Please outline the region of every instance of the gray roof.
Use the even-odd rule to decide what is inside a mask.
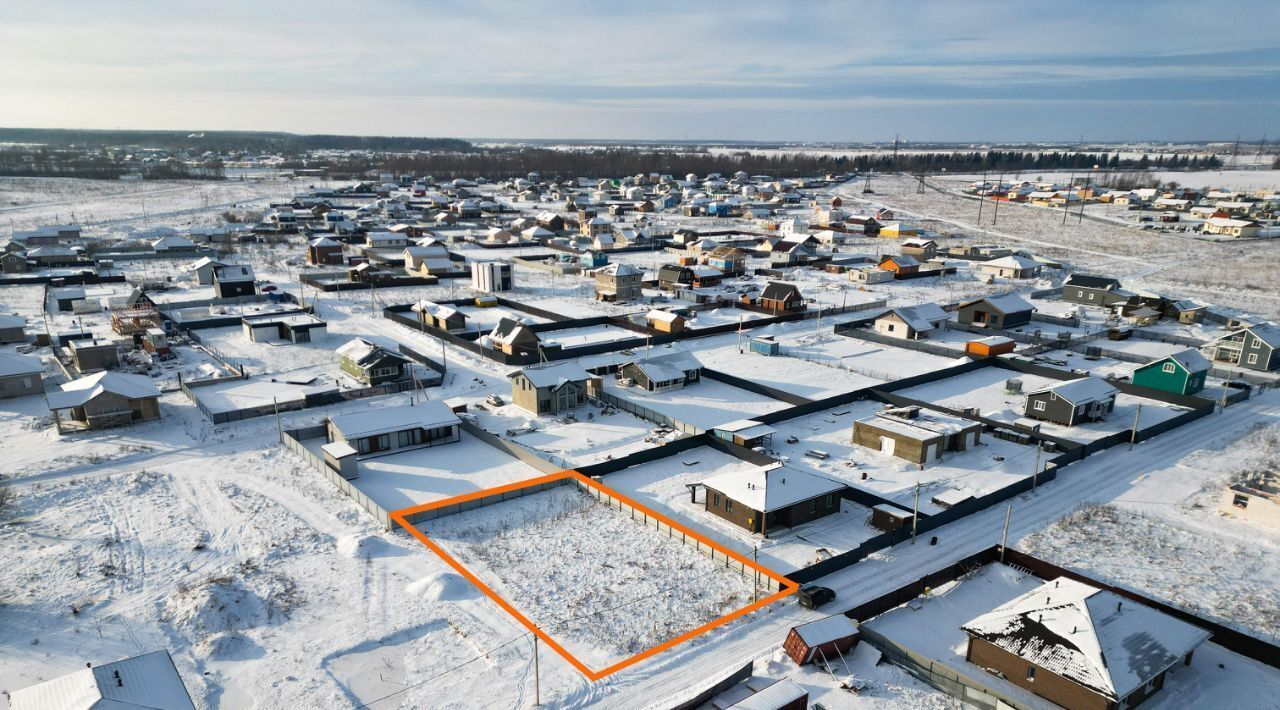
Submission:
[[[1036,394],[1051,391],[1055,392],[1058,396],[1074,404],[1103,400],[1120,392],[1107,381],[1100,378],[1090,376],[1057,383],[1044,387],[1029,393]]]
[[[439,400],[430,400],[419,404],[379,408],[361,412],[330,417],[329,421],[345,438],[349,439],[418,427],[425,428],[459,424],[460,420],[445,403]]]
[[[557,387],[566,382],[584,382],[594,376],[578,365],[571,363],[561,363],[553,365],[527,368],[509,374],[507,378],[513,378],[521,374],[525,375],[536,388]]]

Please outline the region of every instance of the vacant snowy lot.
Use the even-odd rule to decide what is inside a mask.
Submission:
[[[501,435],[511,432],[510,438],[524,446],[543,452],[561,462],[567,468],[591,464],[632,453],[681,436],[669,430],[658,431],[656,425],[614,408],[606,415],[596,406],[579,408],[563,416],[544,415],[536,416],[521,408],[509,403],[501,407],[483,404],[484,410],[473,410],[478,422],[488,431]]]
[[[583,662],[598,669],[635,654],[751,602],[753,591],[751,581],[674,540],[581,492],[576,486],[569,485],[449,516],[423,525],[431,536],[546,632],[558,639]]]
[[[703,429],[707,429],[743,418],[787,408],[791,405],[762,395],[758,395],[714,380],[703,378],[698,382],[679,389],[656,393],[646,391],[639,387],[620,387],[611,379],[605,379],[604,384],[607,392],[643,407],[657,411],[674,419]]]

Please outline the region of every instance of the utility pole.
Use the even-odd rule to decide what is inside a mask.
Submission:
[[[1038,478],[1038,474],[1040,471],[1040,466],[1042,447],[1042,442],[1036,440],[1035,445],[1036,453],[1032,479],[1032,486],[1031,490],[1033,494],[1037,486]]]
[[[540,671],[539,664],[538,641],[538,636],[535,632],[534,637],[534,649],[533,653],[535,669],[535,707],[541,707],[540,696]]]
[[[912,529],[912,536],[911,545],[915,543],[917,531],[918,513],[918,506],[921,484],[917,481],[915,487],[913,508]]]
[[[1002,538],[1000,550],[1000,562],[1003,563],[1005,556],[1005,551],[1007,548],[1007,537],[1012,511],[1012,502],[1007,507],[1005,520],[1002,533]]]
[[[273,397],[273,409],[277,427],[278,439],[282,441],[283,440],[281,420],[279,414],[277,397]]]
[[[977,224],[980,225],[981,223],[983,207],[986,197],[986,180],[987,174],[985,170],[982,174],[982,181],[980,185],[978,197],[979,197],[979,203],[977,219]]]
[[[898,154],[899,142],[899,134],[896,133],[893,147],[893,151],[890,169],[891,172],[895,170],[897,166],[896,162]]]
[[[1086,187],[1091,187],[1092,172],[1100,167],[1098,164],[1094,164],[1090,169],[1086,181]],[[1078,224],[1082,224],[1085,205],[1085,200],[1082,195],[1078,220]]]
[[[1224,381],[1222,388],[1223,392],[1221,400],[1221,411],[1225,412],[1227,405],[1228,393],[1229,389]],[[47,315],[46,317],[46,327],[47,325]]]
[[[1141,403],[1139,403],[1135,412],[1135,416],[1129,446],[1130,451],[1136,442],[1136,438],[1138,431],[1139,420],[1142,407]]]
[[[998,199],[994,199],[993,212],[993,217],[992,226],[996,225],[998,218],[998,211],[1000,200]],[[1003,174],[1002,172],[998,174],[997,187],[1000,190],[1003,183]]]
[[[1065,227],[1067,217],[1069,210],[1069,198],[1072,193],[1072,189],[1074,180],[1074,164],[1071,169],[1071,170],[1066,193],[1064,200],[1064,207],[1062,223]]]

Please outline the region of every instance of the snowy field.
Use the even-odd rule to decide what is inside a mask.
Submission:
[[[464,433],[460,441],[380,456],[362,458],[358,465],[359,476],[351,481],[353,485],[387,512],[540,476],[545,474],[510,455]],[[302,442],[317,456],[323,456],[319,449],[325,442],[322,438]]]
[[[782,340],[782,351],[785,355],[845,370],[867,379],[885,382],[953,367],[967,361],[957,351],[957,359],[951,359],[923,352],[881,344],[833,333],[824,333],[817,336],[808,334]]]
[[[513,404],[496,407],[486,403],[472,410],[479,424],[492,433],[503,435],[508,431],[521,432],[510,438],[524,446],[545,453],[548,457],[561,462],[566,469],[587,465],[623,456],[682,436],[615,408],[607,415],[594,405],[578,408],[562,415],[535,415]]]
[[[571,484],[478,509],[443,517],[423,525],[427,534],[528,617],[538,627],[563,642],[569,652],[596,670],[606,667],[752,602],[751,580],[589,496]]]
[[[706,367],[810,399],[819,399],[882,383],[882,381],[821,362],[782,355],[769,357],[748,350],[749,342],[743,337],[743,352],[739,352],[736,345],[697,350],[696,355]]]
[[[1057,706],[990,673],[964,659],[968,636],[959,628],[962,624],[1042,584],[1043,580],[999,564],[992,564],[984,567],[974,576],[941,586],[920,603],[905,605],[867,622],[867,626],[890,640],[946,665],[958,672],[1001,691],[1033,708],[1051,709]],[[1199,648],[1190,667],[1177,666],[1167,677],[1163,689],[1144,703],[1144,707],[1173,709],[1200,706],[1201,702],[1221,703],[1238,708],[1268,708],[1280,701],[1280,677],[1273,668],[1233,653],[1208,641]]]
[[[708,378],[703,378],[699,381],[683,388],[656,393],[649,392],[637,386],[619,387],[614,379],[604,379],[605,391],[633,403],[702,429],[708,429],[729,422],[790,407],[787,403],[743,390]]]

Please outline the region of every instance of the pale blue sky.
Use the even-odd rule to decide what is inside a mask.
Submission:
[[[813,2],[693,1],[597,2],[514,0],[244,2],[240,1],[20,2],[0,3],[0,126],[217,129],[471,137],[796,140],[832,141],[891,140],[896,132],[914,141],[1095,140],[1280,138],[1280,0],[1244,0],[1224,6],[1203,2]]]

